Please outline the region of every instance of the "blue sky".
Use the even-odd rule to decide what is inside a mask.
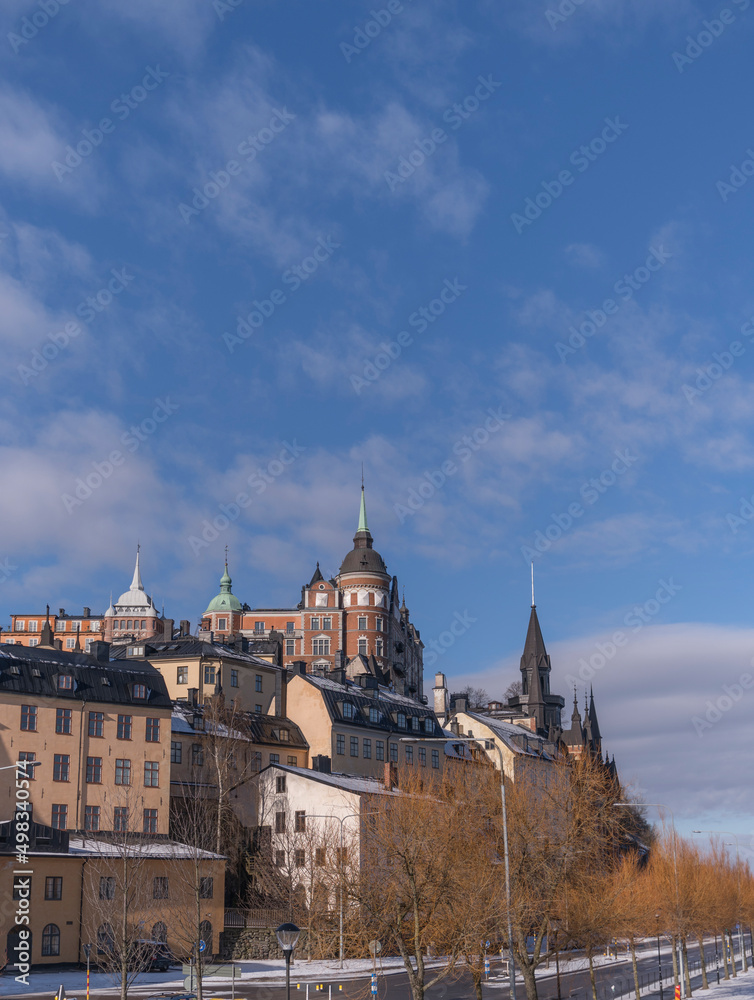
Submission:
[[[529,615],[529,558],[535,558],[540,619],[553,659],[553,685],[570,700],[571,677],[582,692],[592,657],[620,631],[626,639],[591,672],[607,745],[647,801],[666,801],[684,824],[754,833],[750,791],[752,664],[751,572],[754,507],[740,506],[754,491],[750,238],[754,200],[749,64],[754,14],[747,0],[712,6],[681,1],[615,0],[336,4],[135,0],[120,11],[86,0],[7,0],[0,15],[3,77],[0,87],[0,316],[3,358],[0,404],[0,618],[50,605],[101,608],[128,584],[138,538],[145,583],[171,617],[196,619],[216,589],[227,543],[236,594],[254,607],[295,602],[317,559],[333,574],[351,543],[363,461],[371,529],[428,645],[460,613],[477,619],[425,672],[443,669],[456,687],[470,679],[498,697],[515,675]],[[244,493],[252,501],[206,544],[201,531]]]

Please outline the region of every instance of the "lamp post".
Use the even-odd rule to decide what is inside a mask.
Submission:
[[[737,879],[737,889],[738,897],[737,901],[740,905],[740,867],[739,840],[738,835],[730,831],[693,830],[691,834],[705,834],[730,836],[734,838],[736,845]],[[743,924],[740,915],[738,924],[739,930],[739,945],[741,953],[742,972],[746,970],[745,944],[743,934]],[[735,963],[735,958],[733,955],[733,960]]]
[[[279,945],[284,953],[286,965],[286,992],[287,1000],[290,1000],[290,963],[292,954],[299,938],[300,932],[299,928],[293,923],[284,923],[277,928],[276,935]]]
[[[553,919],[549,922],[552,929],[555,949],[556,976],[557,992],[557,1000],[562,1000],[561,995],[561,986],[559,964],[558,935],[560,925],[558,920]]]
[[[659,984],[660,1000],[664,1000],[663,995],[663,979],[661,959],[660,937],[659,928],[660,912],[658,911],[655,916],[656,920],[657,953],[658,961]]]
[[[466,743],[483,743],[486,750],[494,748],[497,753],[500,772],[500,781],[503,828],[506,904],[509,960],[510,995],[511,1000],[516,1000],[515,962],[513,948],[511,909],[510,869],[506,802],[505,779],[502,751],[495,740],[482,737],[478,738],[474,737],[450,736],[452,737],[434,737],[422,738],[421,742]],[[420,742],[417,738],[404,737],[399,741],[410,743]]]
[[[671,816],[672,832],[672,853],[674,872],[675,891],[676,899],[676,911],[680,918],[680,902],[676,848],[676,834],[674,818],[674,814],[672,810],[664,804],[656,803],[639,803],[639,807],[653,807],[659,809],[667,809]],[[688,997],[684,975],[683,954],[681,939],[680,929],[679,927],[678,942],[678,966],[680,983],[682,987],[683,996]],[[621,807],[634,808],[636,804],[623,802],[615,802],[613,807]]]

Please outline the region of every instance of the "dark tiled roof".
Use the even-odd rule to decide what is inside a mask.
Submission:
[[[306,675],[305,679],[320,688],[325,705],[332,719],[344,724],[402,734],[408,736],[442,736],[443,733],[431,709],[416,702],[410,698],[377,690],[376,697],[365,693],[359,685],[348,683],[344,685],[321,678]],[[428,732],[423,728],[418,731],[411,730],[410,724],[405,728],[399,728],[396,719],[399,712],[406,716],[407,720],[415,717],[423,720],[428,718],[432,720],[433,728]],[[370,722],[369,708],[377,708],[380,712],[380,722]],[[343,714],[343,707],[347,702],[354,707],[354,717],[348,717]]]
[[[292,720],[256,713],[245,712],[236,716],[235,721],[231,724],[236,737],[247,738],[254,744],[276,745],[307,750],[309,745],[299,727]],[[194,707],[183,702],[177,702],[173,709],[173,733],[196,733],[200,735],[206,734],[206,729],[194,729],[192,722],[195,715],[203,717],[203,707]],[[281,730],[288,730],[288,740],[281,740],[279,734]]]
[[[171,703],[164,680],[158,671],[146,663],[117,661],[104,663],[85,653],[16,645],[0,645],[0,693],[13,692],[41,697],[69,698],[76,701],[142,705],[154,708],[171,708]],[[70,674],[74,677],[73,690],[59,690],[57,679],[60,674]],[[134,683],[146,684],[147,699],[134,698],[132,692]]]
[[[114,645],[111,652],[112,656],[125,656],[129,645],[145,645],[144,659],[178,659],[203,656],[220,658],[270,667],[270,663],[260,660],[251,653],[216,642],[211,642],[200,637],[187,636],[159,642],[136,642],[120,645]]]

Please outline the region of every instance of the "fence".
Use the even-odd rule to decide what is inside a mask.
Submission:
[[[635,995],[635,984],[632,970],[617,977],[606,976],[597,985],[597,1000],[614,1000]],[[675,981],[672,969],[672,958],[668,955],[663,955],[663,973],[662,986],[667,1000],[672,1000]],[[638,975],[640,991],[643,995],[655,986],[659,992],[659,969],[652,971],[639,970]],[[716,959],[714,955],[707,957],[706,964],[707,977],[710,983],[717,981],[717,976],[723,974],[722,959],[716,965]],[[701,983],[701,959],[689,960],[689,974],[693,988],[695,978]],[[574,1000],[579,1000],[579,994],[590,994],[591,990],[573,991]],[[598,977],[605,967],[598,967],[595,971]]]
[[[234,929],[259,928],[276,927],[288,920],[289,914],[287,909],[250,909],[246,910],[236,909],[225,909],[224,926],[225,930]]]

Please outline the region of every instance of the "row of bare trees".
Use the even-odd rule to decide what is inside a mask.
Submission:
[[[581,948],[589,960],[593,998],[597,999],[594,957],[618,938],[626,943],[633,957],[636,988],[639,994],[636,941],[659,934],[680,946],[685,957],[687,938],[703,943],[704,935],[717,933],[728,937],[737,920],[749,924],[754,916],[754,882],[747,865],[735,863],[718,843],[703,849],[664,830],[657,838],[636,809],[615,808],[623,791],[601,763],[587,757],[536,768],[506,786],[510,868],[512,940],[508,942],[502,814],[498,772],[486,767],[460,764],[432,783],[403,769],[399,793],[372,795],[363,803],[362,818],[349,826],[346,851],[340,853],[334,828],[325,821],[290,830],[282,868],[290,889],[292,914],[308,929],[307,953],[315,957],[336,954],[339,895],[344,892],[346,953],[365,956],[370,940],[381,940],[384,954],[401,955],[415,1000],[422,1000],[427,989],[463,966],[470,972],[480,999],[486,947],[511,949],[529,1000],[537,1000],[536,970],[558,950]],[[442,956],[442,963],[427,964],[427,956]]]

